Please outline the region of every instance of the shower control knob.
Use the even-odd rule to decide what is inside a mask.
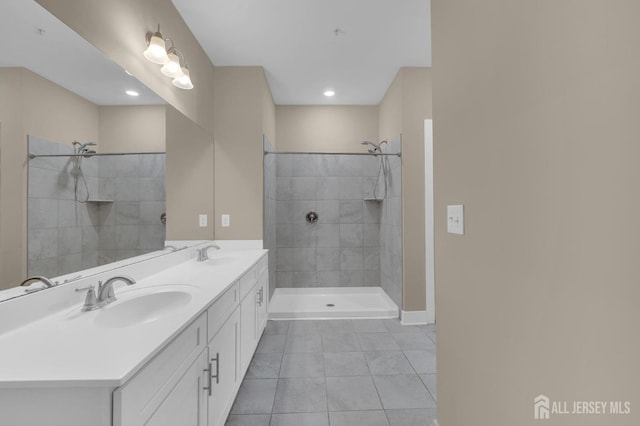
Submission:
[[[317,222],[319,217],[317,213],[313,211],[311,211],[306,214],[306,221],[309,223],[315,223]]]

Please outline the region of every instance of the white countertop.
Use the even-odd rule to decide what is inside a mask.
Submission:
[[[105,328],[96,326],[92,320],[104,310],[117,305],[117,301],[110,305],[92,312],[80,312],[81,304],[63,309],[24,326],[0,335],[0,388],[33,387],[117,387],[123,384],[193,320],[200,314],[267,252],[261,249],[237,250],[224,250],[210,252],[211,260],[197,263],[193,258],[139,280],[134,271],[111,271],[112,276],[128,273],[139,281],[130,287],[118,281],[114,285],[116,295],[122,301],[146,288],[155,288],[159,291],[170,288],[163,286],[176,284],[192,286],[192,298],[188,303],[170,314],[151,322],[119,328]]]

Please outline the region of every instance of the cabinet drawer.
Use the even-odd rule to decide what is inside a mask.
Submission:
[[[254,265],[251,269],[244,274],[240,279],[240,299],[244,298],[255,284],[257,281],[257,267]]]
[[[123,386],[115,390],[113,395],[114,411],[114,426],[123,426],[137,424],[144,424],[168,394],[189,367],[206,346],[206,337],[207,318],[206,314],[202,314],[172,341],[141,370]]]
[[[216,334],[219,329],[233,311],[239,304],[238,283],[236,282],[208,308],[208,337],[207,341],[210,341]]]

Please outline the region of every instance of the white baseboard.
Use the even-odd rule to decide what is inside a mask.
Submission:
[[[401,313],[401,323],[404,325],[418,325],[427,324],[427,311],[406,311],[402,310]]]

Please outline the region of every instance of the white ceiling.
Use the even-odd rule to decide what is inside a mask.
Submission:
[[[309,105],[330,104],[353,105],[378,104],[401,66],[430,67],[431,61],[430,0],[172,0],[174,4],[214,64],[218,66],[264,66],[276,105]],[[329,88],[336,91],[334,98],[326,98],[322,93]]]
[[[0,58],[0,67],[24,67],[45,78],[99,105],[136,105],[165,104],[163,100],[133,77],[126,74],[123,69],[110,60],[97,49],[35,2],[31,0],[0,0],[0,40],[4,40]],[[140,92],[140,97],[130,97],[124,93],[130,89]]]

